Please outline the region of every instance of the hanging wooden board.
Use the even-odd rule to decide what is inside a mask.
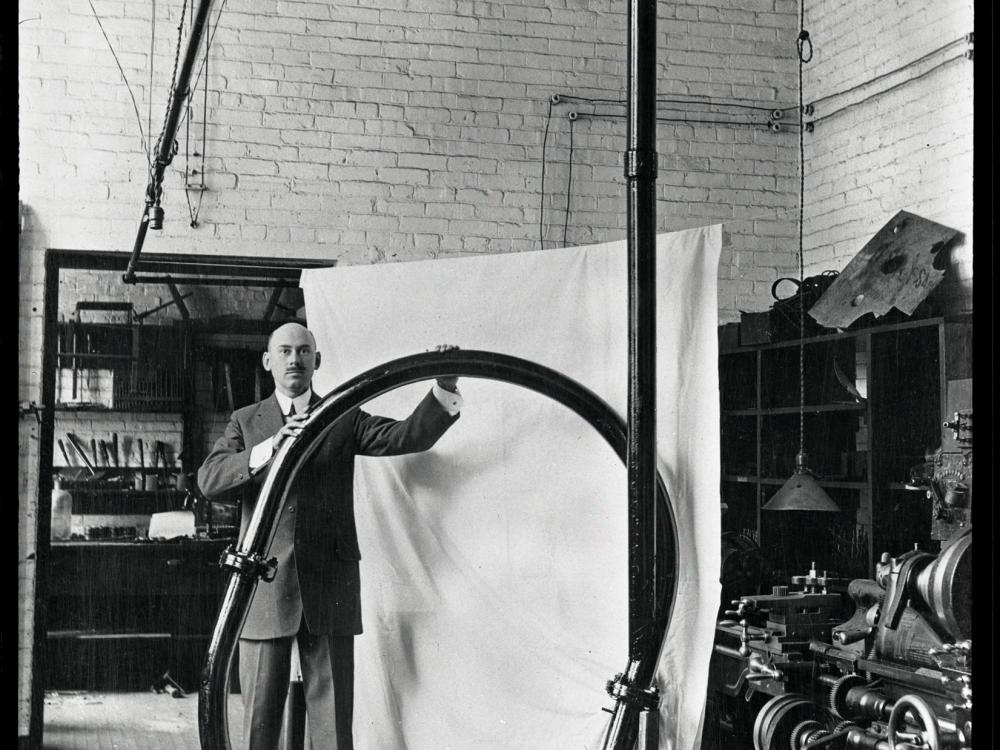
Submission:
[[[808,312],[821,325],[833,328],[845,328],[868,312],[879,318],[895,307],[908,316],[943,279],[947,262],[946,246],[959,235],[958,231],[905,211],[900,211],[873,236],[850,262]]]

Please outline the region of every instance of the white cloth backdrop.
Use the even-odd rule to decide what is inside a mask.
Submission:
[[[466,403],[460,419],[429,453],[358,461],[356,505],[362,552],[363,635],[356,640],[355,738],[358,750],[516,750],[600,748],[609,718],[605,681],[627,666],[627,484],[625,467],[593,428],[556,401],[511,384],[466,378],[459,382]],[[321,394],[371,366],[446,344],[519,356],[553,368],[596,392],[624,416],[627,396],[627,260],[625,242],[514,254],[304,271],[302,277],[307,316],[323,357],[314,385]],[[677,514],[680,564],[676,603],[655,676],[662,693],[660,748],[691,749],[699,735],[719,590],[720,531],[716,281],[721,229],[714,226],[658,236],[657,286],[658,450],[660,466]],[[429,387],[424,382],[397,389],[365,405],[369,412],[404,417]]]

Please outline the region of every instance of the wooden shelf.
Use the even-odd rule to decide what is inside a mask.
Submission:
[[[87,630],[49,630],[46,635],[50,639],[100,640],[147,639],[169,639],[175,636],[168,632],[122,632]]]
[[[759,477],[752,475],[723,475],[722,480],[727,482],[769,485],[780,486],[786,482],[788,478]],[[820,486],[833,488],[856,489],[863,489],[869,486],[868,482],[857,480],[826,480],[817,478],[817,482]]]
[[[97,412],[110,413],[133,414],[154,413],[158,415],[167,414],[174,414],[180,416],[184,414],[185,410],[179,407],[175,408],[163,408],[159,405],[150,403],[148,408],[132,408],[126,409],[109,407],[102,404],[86,404],[76,405],[61,403],[53,407],[56,412]],[[169,406],[175,406],[173,403]]]
[[[806,345],[821,344],[854,338],[861,336],[898,332],[913,329],[939,325],[945,323],[971,323],[972,315],[960,315],[952,317],[934,317],[891,324],[876,325],[805,338],[801,340],[795,338],[777,342],[744,346],[728,347],[720,350],[720,355],[728,355],[749,352],[762,351]]]
[[[838,480],[827,480],[816,478],[816,482],[822,487],[852,489],[863,489],[869,486],[869,483],[862,481]],[[788,477],[782,478],[777,478],[766,477],[758,479],[761,484],[779,486],[783,484],[787,481]]]
[[[852,403],[837,404],[807,405],[803,407],[795,406],[736,409],[724,410],[720,413],[724,416],[758,416],[799,414],[800,410],[805,413],[864,412],[866,408],[864,404]]]
[[[872,575],[876,551],[887,550],[897,552],[945,538],[935,529],[931,504],[923,492],[906,488],[908,456],[923,456],[928,448],[946,441],[940,425],[949,415],[947,401],[950,383],[971,378],[970,359],[971,315],[914,320],[753,346],[720,348],[720,392],[723,474],[721,487],[727,506],[722,528],[738,533],[748,529],[773,558],[774,568],[783,574],[802,568],[802,559],[822,558],[825,566],[844,570],[858,578]],[[825,515],[822,525],[793,514],[764,514],[761,507],[790,476],[799,445],[806,449],[810,468],[830,478],[817,480],[841,509]],[[854,538],[860,528],[868,539],[860,551],[843,542]],[[860,403],[853,401],[852,385],[864,396]],[[800,437],[797,417],[801,411],[804,435]],[[804,390],[805,406],[797,405]]]

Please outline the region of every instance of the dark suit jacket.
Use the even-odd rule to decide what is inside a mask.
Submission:
[[[259,583],[242,632],[242,638],[263,639],[292,635],[298,631],[303,615],[310,633],[347,636],[362,633],[359,572],[360,555],[353,506],[354,455],[387,456],[428,450],[458,417],[451,417],[430,392],[407,419],[398,421],[354,409],[336,422],[320,446],[294,480],[279,519],[269,554],[279,560],[275,580]],[[268,467],[251,476],[249,465],[250,448],[277,433],[284,423],[277,399],[273,396],[234,412],[227,427],[198,471],[198,487],[207,498],[217,497],[239,487],[244,489],[243,530],[244,532]]]

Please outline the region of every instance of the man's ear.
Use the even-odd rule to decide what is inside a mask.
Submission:
[[[321,362],[321,352],[317,351],[314,358],[314,369],[319,369]]]
[[[262,356],[262,364],[265,371],[269,372],[271,371],[269,351],[265,351]]]

